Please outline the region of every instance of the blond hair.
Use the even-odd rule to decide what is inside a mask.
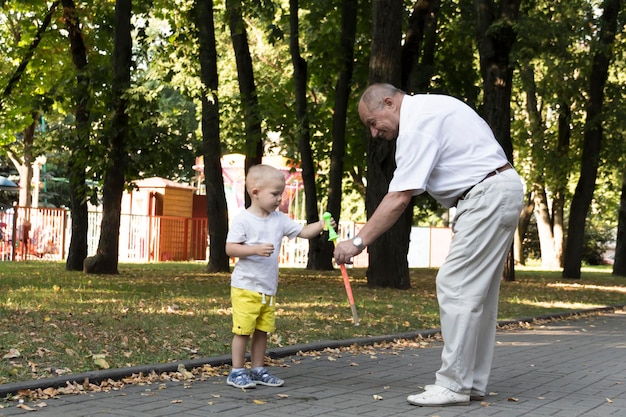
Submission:
[[[283,185],[285,182],[285,176],[277,169],[269,165],[259,164],[249,168],[246,178],[246,190],[251,196],[253,188],[261,188],[268,183],[275,181],[282,181]]]

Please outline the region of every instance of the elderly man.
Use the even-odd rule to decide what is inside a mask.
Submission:
[[[459,100],[443,95],[409,95],[389,84],[374,84],[367,88],[359,102],[358,109],[361,120],[370,130],[372,137],[384,140],[396,140],[396,168],[387,193],[373,214],[355,238],[338,244],[334,253],[337,263],[347,263],[394,224],[415,195],[427,192],[445,207],[456,207],[454,233],[448,257],[438,273],[436,281],[443,340],[442,365],[436,374],[435,385],[426,385],[423,392],[407,397],[409,403],[420,406],[466,405],[472,400],[482,400],[486,392],[494,350],[499,288],[505,259],[510,248],[523,202],[523,187],[520,179],[486,122],[471,108]]]

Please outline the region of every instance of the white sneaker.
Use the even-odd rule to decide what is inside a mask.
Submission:
[[[470,401],[482,401],[485,399],[485,395],[476,390],[472,389],[470,393]],[[438,386],[434,384],[424,385],[424,391],[427,391],[435,387],[437,387]]]
[[[414,395],[407,396],[407,400],[410,404],[420,406],[441,406],[462,405],[466,405],[470,404],[470,396],[466,394],[460,394],[452,391],[444,387],[436,385],[427,385],[424,392]]]

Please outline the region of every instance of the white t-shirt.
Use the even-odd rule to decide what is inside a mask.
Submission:
[[[267,257],[255,255],[238,259],[231,276],[231,286],[238,288],[254,291],[272,296],[276,294],[278,283],[278,258],[283,238],[286,236],[292,239],[298,236],[304,226],[292,220],[285,214],[279,211],[272,212],[268,217],[263,218],[255,216],[245,209],[234,218],[230,226],[226,241],[230,243],[242,243],[246,245],[253,245],[263,243],[273,243],[274,251],[271,256]]]
[[[459,100],[449,96],[429,94],[425,95],[404,96],[400,112],[400,126],[396,146],[395,158],[397,167],[389,186],[389,192],[413,190],[415,195],[427,192],[447,208],[451,207],[462,193],[482,180],[489,173],[507,163],[506,155],[486,122],[470,107]]]

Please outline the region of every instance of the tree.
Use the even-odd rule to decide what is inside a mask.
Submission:
[[[358,0],[343,0],[341,12],[340,46],[337,51],[337,60],[339,64],[339,71],[335,89],[334,109],[332,119],[332,143],[328,199],[328,210],[333,216],[336,221],[340,220],[342,194],[342,179],[344,168],[344,161],[346,150],[346,128],[354,65],[354,50],[357,25],[357,18]]]
[[[7,152],[11,160],[20,174],[20,189],[19,206],[30,207],[32,202],[31,185],[33,172],[32,165],[35,160],[34,140],[35,132],[41,113],[41,108],[46,105],[46,97],[33,95],[27,95],[22,104],[23,108],[16,111],[22,111],[29,115],[22,123],[22,148],[18,151],[7,147]],[[4,112],[6,102],[11,98],[15,88],[25,76],[28,66],[32,64],[33,58],[46,32],[51,24],[53,16],[61,0],[57,0],[50,4],[33,37],[22,57],[18,66],[11,75],[0,97],[0,112]],[[22,41],[22,34],[18,24],[13,33],[15,43],[19,45]],[[11,122],[6,124],[11,127]]]
[[[406,41],[402,49],[402,75],[401,88],[408,92],[424,92],[429,90],[431,80],[434,70],[434,60],[436,48],[436,42],[437,16],[439,9],[439,0],[419,0],[414,2],[414,7],[408,22],[408,26],[406,34]]]
[[[516,25],[518,34],[517,47],[514,56],[519,68],[519,76],[514,86],[512,135],[516,140],[516,165],[526,180],[529,190],[527,203],[520,219],[518,242],[525,237],[531,214],[535,211],[541,254],[542,266],[550,268],[561,268],[563,260],[566,200],[570,197],[569,178],[577,168],[570,155],[577,153],[578,132],[582,130],[582,107],[584,88],[582,81],[588,68],[589,54],[585,46],[593,35],[589,23],[589,16],[593,15],[592,6],[585,0],[575,1],[540,1],[531,5],[525,4],[523,14]],[[524,262],[521,246],[516,243],[516,261]]]
[[[257,92],[255,84],[253,67],[249,47],[241,0],[226,0],[226,7],[232,42],[236,60],[241,104],[244,116],[245,132],[245,173],[252,166],[261,163],[263,154],[263,145],[261,125],[261,115],[259,111]],[[249,206],[249,196],[245,192],[246,206]]]
[[[66,270],[83,270],[83,262],[87,256],[88,246],[87,240],[88,234],[88,211],[87,202],[88,188],[86,184],[87,152],[89,141],[90,128],[88,103],[90,98],[89,87],[90,80],[86,72],[88,61],[80,23],[77,15],[74,0],[63,0],[63,17],[68,33],[72,58],[76,71],[75,105],[74,112],[76,123],[73,141],[74,145],[69,148],[69,160],[68,164],[69,172],[70,194],[72,221],[72,230],[68,254],[66,262]]]
[[[103,195],[103,213],[100,238],[96,255],[85,259],[84,268],[85,273],[118,274],[119,236],[121,209],[121,200],[125,182],[125,173],[128,163],[128,156],[127,151],[129,119],[127,112],[127,100],[124,93],[130,88],[132,55],[131,18],[132,12],[132,0],[116,0],[115,7],[116,24],[115,29],[115,44],[113,56],[113,68],[114,72],[112,81],[113,107],[110,130],[110,139],[108,145],[108,159],[104,176]]]
[[[487,0],[475,0],[475,4],[477,20],[477,41],[480,58],[480,70],[483,80],[484,99],[481,113],[494,132],[509,161],[513,163],[513,149],[511,137],[511,100],[513,69],[510,60],[511,51],[516,39],[514,24],[517,19],[521,0],[502,0],[498,3]],[[503,273],[505,281],[514,281],[514,264],[513,247],[511,247]]]
[[[615,256],[612,273],[614,275],[622,276],[626,277],[626,169],[623,173],[620,202],[618,218],[618,228],[616,238],[616,243]]]
[[[319,222],[319,217],[317,205],[316,172],[310,140],[310,132],[309,117],[307,107],[307,62],[300,54],[299,19],[299,0],[289,0],[289,21],[290,33],[289,46],[291,59],[294,70],[296,133],[300,156],[300,164],[304,186],[305,204],[305,212],[307,223]],[[327,249],[333,246],[326,241],[327,233],[309,240],[309,248],[307,264],[307,269],[332,269],[331,251]],[[327,248],[326,253],[322,255],[323,249]]]
[[[219,114],[217,58],[212,0],[196,0],[195,7],[196,18],[195,23],[198,30],[199,56],[203,88],[201,94],[204,167],[204,172],[206,185],[207,213],[209,226],[210,246],[209,261],[207,267],[207,272],[225,272],[229,270],[229,258],[225,251],[225,246],[228,227],[228,216],[222,171]]]
[[[384,82],[400,86],[401,39],[402,31],[402,3],[395,0],[373,0],[373,29],[371,51],[369,83]],[[406,289],[411,287],[407,259],[413,207],[409,205],[396,224],[368,247],[369,265],[367,272],[368,285]],[[366,210],[370,217],[386,193],[395,168],[395,142],[383,141],[368,137]]]
[[[621,5],[621,0],[603,0],[603,11],[599,24],[598,40],[592,47],[592,64],[589,82],[589,96],[586,108],[587,116],[585,124],[580,177],[572,200],[569,220],[567,241],[562,276],[566,278],[579,279],[584,247],[584,235],[588,210],[593,197],[595,186],[603,135],[602,126],[603,119],[602,110],[604,95],[604,89],[608,76],[608,71],[612,56],[612,48],[618,27],[618,16]]]
[[[556,245],[551,223],[547,193],[545,189],[545,171],[544,166],[545,162],[543,156],[547,155],[541,113],[538,101],[534,70],[532,66],[522,62],[520,71],[523,85],[526,95],[526,109],[528,116],[528,128],[534,144],[531,148],[532,156],[532,166],[529,170],[530,176],[529,186],[532,200],[531,206],[533,207],[537,225],[541,250],[542,267],[547,268],[554,268],[559,266],[555,250]]]

